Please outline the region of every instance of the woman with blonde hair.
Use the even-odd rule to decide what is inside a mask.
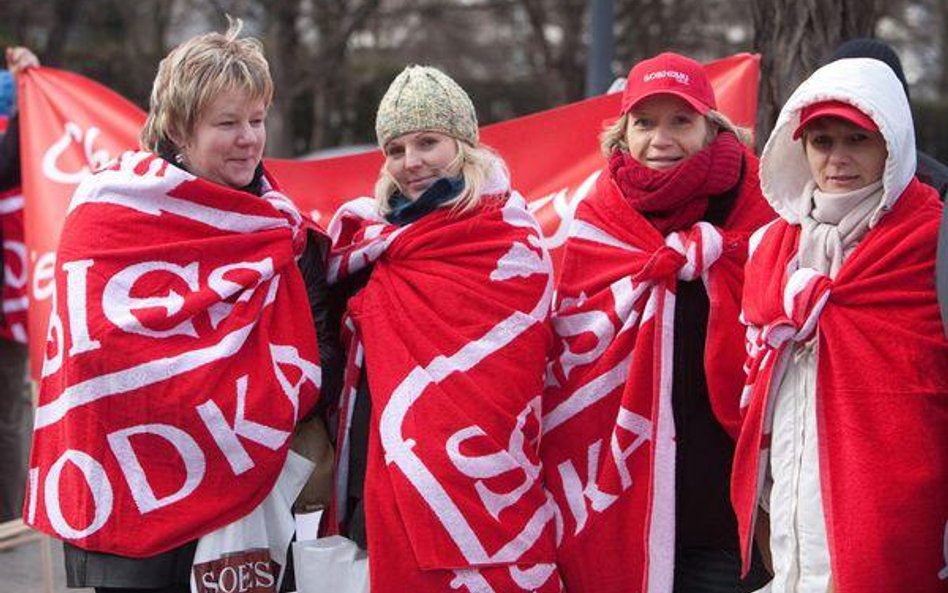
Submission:
[[[556,338],[544,400],[544,431],[541,447],[547,485],[563,517],[563,537],[556,557],[567,590],[574,593],[675,592],[735,592],[749,590],[767,578],[762,570],[742,584],[739,573],[737,530],[728,495],[730,465],[740,424],[739,399],[744,378],[740,353],[743,331],[737,316],[749,235],[774,216],[759,194],[756,158],[741,143],[742,134],[718,111],[714,91],[701,64],[675,53],[664,53],[634,65],[629,74],[618,120],[607,126],[601,141],[607,162],[592,193],[579,205],[567,244],[552,317]]]
[[[74,194],[57,253],[56,292],[36,418],[26,519],[32,526],[64,540],[67,581],[70,587],[93,587],[98,591],[188,592],[197,539],[246,517],[271,493],[288,468],[302,469],[307,463],[288,451],[296,423],[314,407],[320,383],[320,355],[313,318],[321,321],[328,239],[300,214],[262,165],[273,85],[260,42],[239,36],[240,20],[225,32],[195,36],[171,51],[160,64],[152,92],[150,112],[141,135],[143,151],[126,153],[110,166],[82,181]],[[227,560],[258,584],[279,582],[279,568],[265,549]],[[211,562],[193,569],[202,588],[224,588],[227,571]]]
[[[367,550],[373,591],[560,591],[554,563],[554,512],[541,483],[537,446],[540,431],[539,400],[549,333],[547,318],[552,289],[552,267],[538,228],[521,196],[513,191],[501,157],[480,143],[475,110],[465,91],[444,73],[431,67],[410,66],[396,77],[380,103],[375,128],[385,158],[374,198],[361,198],[341,207],[329,227],[335,245],[330,260],[330,281],[345,298],[344,332],[348,335],[349,364],[340,413],[334,526]]]

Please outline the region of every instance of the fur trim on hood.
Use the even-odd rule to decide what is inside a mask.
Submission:
[[[884,62],[868,58],[852,58],[835,61],[817,70],[795,90],[782,109],[776,125],[762,152],[760,172],[762,191],[774,210],[784,219],[792,224],[799,224],[804,188],[813,179],[802,146],[802,140],[793,141],[792,136],[800,121],[800,111],[809,104],[832,100],[846,102],[858,108],[875,122],[884,137],[888,153],[883,174],[883,196],[879,209],[873,214],[870,226],[875,226],[881,216],[888,211],[903,192],[915,174],[916,166],[916,151],[913,119],[907,98],[897,77]]]

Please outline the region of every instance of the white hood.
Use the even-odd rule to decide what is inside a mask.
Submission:
[[[760,174],[762,191],[774,210],[784,219],[793,224],[799,223],[804,187],[812,178],[800,140],[793,140],[792,136],[799,124],[801,109],[810,104],[831,100],[842,101],[851,104],[870,117],[877,125],[885,140],[888,154],[883,175],[883,198],[879,209],[873,215],[870,226],[874,226],[881,216],[890,209],[915,175],[916,161],[914,126],[910,107],[902,86],[888,65],[878,60],[866,58],[851,58],[836,61],[826,65],[816,71],[796,89],[782,109],[775,127],[763,151],[760,162]]]

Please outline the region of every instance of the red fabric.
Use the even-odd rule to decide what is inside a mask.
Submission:
[[[703,115],[717,107],[715,93],[707,73],[701,64],[687,57],[671,52],[664,52],[652,58],[640,61],[631,68],[623,94],[621,108],[621,113],[625,113],[645,98],[658,94],[670,94],[678,96],[685,100],[697,111]]]
[[[553,320],[558,341],[544,398],[544,433],[541,450],[548,485],[565,521],[557,561],[567,590],[573,593],[667,592],[672,589],[675,525],[675,438],[671,402],[675,290],[679,279],[703,281],[711,301],[705,363],[711,407],[721,424],[735,438],[740,425],[739,398],[743,381],[743,330],[738,320],[740,292],[749,234],[774,215],[759,193],[756,159],[748,153],[746,171],[738,197],[723,230],[704,222],[664,237],[627,203],[606,171],[599,179],[596,192],[580,205],[567,247]]]
[[[98,165],[138,145],[138,133],[145,118],[140,109],[107,88],[75,74],[42,67],[23,72],[19,96],[24,188],[27,203],[26,225],[31,257],[31,308],[37,312],[30,316],[31,372],[38,379],[44,338],[51,304],[53,258],[66,208],[77,183]],[[610,94],[484,127],[481,131],[482,141],[502,153],[520,190],[531,203],[530,208],[545,231],[545,243],[556,266],[576,207],[591,188],[602,161],[595,132],[605,120],[619,113],[621,94]],[[380,151],[372,150],[358,154],[307,161],[268,159],[267,166],[281,182],[284,192],[317,222],[327,222],[338,207],[356,196],[370,194],[383,159]],[[742,53],[705,64],[721,111],[738,125],[753,128],[755,122],[760,55]],[[540,149],[537,142],[524,142],[528,138],[544,138]]]
[[[816,408],[822,494],[835,590],[841,593],[926,592],[944,591],[948,559],[948,354],[948,342],[942,332],[934,285],[935,247],[942,207],[934,190],[914,179],[890,212],[862,240],[833,280],[810,269],[793,269],[801,228],[780,220],[766,229],[746,268],[743,314],[749,325],[750,374],[745,392],[746,420],[738,443],[732,477],[732,496],[737,513],[746,569],[761,489],[769,458],[770,414],[792,344],[818,337]]]
[[[554,509],[542,487],[537,448],[540,430],[540,391],[550,332],[547,319],[552,290],[552,269],[547,252],[539,245],[540,230],[519,196],[484,198],[484,204],[460,216],[442,208],[407,226],[394,228],[370,213],[373,205],[366,199],[344,206],[330,227],[336,248],[331,259],[331,281],[375,262],[368,285],[349,301],[348,314],[356,341],[349,353],[364,356],[372,407],[364,499],[372,591],[561,591],[554,564]],[[338,484],[345,485],[348,448],[345,431],[359,374],[350,372],[341,407]]]
[[[671,169],[657,170],[646,167],[627,153],[617,150],[609,160],[609,169],[611,176],[633,208],[643,215],[662,234],[682,230],[701,220],[708,208],[710,197],[719,195],[735,186],[739,180],[744,149],[733,133],[721,133],[711,144]]]
[[[3,315],[0,321],[0,339],[12,340],[22,343],[27,343],[28,280],[28,263],[23,231],[23,205],[24,201],[21,189],[17,189],[0,193],[0,225],[2,225],[3,253],[3,274],[2,305]]]
[[[24,517],[31,526],[83,548],[134,557],[150,556],[181,545],[247,514],[269,493],[285,459],[296,420],[315,404],[320,378],[316,338],[304,284],[295,260],[303,243],[304,221],[291,203],[264,178],[265,194],[259,197],[201,180],[148,153],[127,153],[112,166],[82,182],[74,196],[57,253],[55,306],[46,347]]]

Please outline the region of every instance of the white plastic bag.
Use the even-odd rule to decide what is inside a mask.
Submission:
[[[251,513],[240,519],[200,538],[196,550],[191,573],[191,593],[278,593],[286,562],[286,553],[295,528],[292,506],[314,467],[313,462],[290,450],[283,468],[270,494]]]
[[[337,535],[314,540],[294,542],[293,547],[295,575],[298,593],[369,593],[368,560],[366,553],[358,548],[356,544],[345,537]]]

